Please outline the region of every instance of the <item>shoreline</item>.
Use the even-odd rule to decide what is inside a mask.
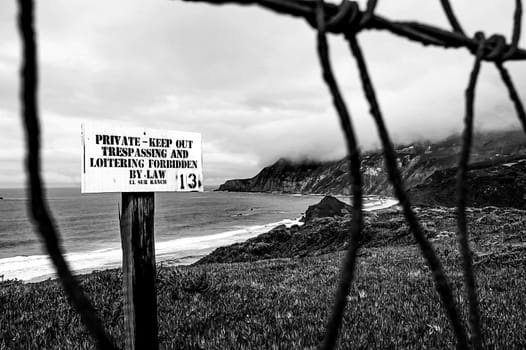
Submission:
[[[183,237],[171,240],[156,242],[156,264],[166,264],[170,266],[189,265],[208,255],[217,248],[228,246],[235,243],[241,243],[270,231],[276,227],[282,225],[289,227],[295,225],[300,226],[304,224],[300,220],[306,212],[303,212],[302,216],[292,219],[285,219],[275,222],[249,226],[241,228],[234,227],[230,230],[209,235]],[[36,283],[57,278],[49,258],[45,253],[40,255],[17,256],[0,259],[0,276],[4,280],[18,280],[24,283]],[[114,269],[122,267],[122,251],[120,246],[83,252],[67,252],[65,256],[74,275],[83,275],[98,271]],[[389,197],[372,195],[364,197],[364,212],[384,209],[396,205],[397,201]],[[350,201],[350,196],[341,196],[340,199],[346,202]],[[299,194],[282,194],[296,196]]]
[[[166,241],[156,242],[156,264],[168,261],[182,261],[171,265],[188,265],[207,255],[215,249],[219,247],[241,242],[271,230],[276,227],[282,225],[290,226],[302,224],[299,217],[295,219],[285,219],[275,222],[238,228],[205,236],[189,236]],[[56,279],[56,274],[47,254],[19,256],[0,259],[0,276],[5,280],[17,280],[27,283],[35,283],[50,279]],[[74,275],[87,274],[94,271],[102,271],[122,267],[122,251],[120,246],[83,252],[67,252],[65,257]]]

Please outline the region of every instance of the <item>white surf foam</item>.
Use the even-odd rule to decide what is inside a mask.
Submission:
[[[384,209],[397,205],[399,202],[395,199],[391,197],[387,197],[376,195],[371,195],[367,196],[364,196],[363,207],[363,211],[368,211],[366,212]],[[342,201],[348,204],[352,205],[352,200],[347,196],[338,196],[337,198]]]
[[[218,247],[244,241],[281,225],[289,226],[302,224],[298,219],[293,220],[287,219],[269,224],[257,225],[205,236],[187,237],[156,243],[156,258],[157,262],[169,259],[180,258],[181,262],[190,263],[194,262],[201,256],[205,255]],[[50,278],[56,278],[50,259],[47,255],[34,255],[32,256],[19,256],[0,259],[0,279],[17,279],[30,282],[35,282]],[[100,270],[118,267],[122,265],[122,252],[119,245],[113,247],[87,252],[74,252],[64,255],[74,273],[88,273],[95,270]],[[192,260],[187,256],[193,255]]]
[[[393,206],[398,204],[398,200],[391,198],[378,198],[377,200],[373,200],[365,204],[364,203],[363,211],[371,211],[385,209]]]
[[[303,225],[298,219],[287,219],[277,222],[246,227],[210,235],[179,238],[167,241],[156,242],[156,259],[158,263],[166,260],[179,259],[180,263],[193,263],[200,257],[209,253],[215,248],[241,242],[266,232],[280,225],[285,225],[289,227],[293,225]],[[15,279],[31,282],[35,282],[55,277],[54,269],[48,255],[34,255],[30,256],[18,256],[0,259],[0,280]],[[88,273],[92,271],[120,267],[122,263],[122,252],[119,244],[112,247],[88,252],[74,252],[64,255],[74,273]],[[397,204],[397,200],[386,197],[368,197],[363,209],[365,211],[370,211],[388,208]]]

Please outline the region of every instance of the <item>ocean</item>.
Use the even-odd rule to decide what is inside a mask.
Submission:
[[[206,191],[202,193],[155,193],[155,231],[156,259],[157,263],[168,262],[172,264],[191,264],[217,247],[247,240],[282,224],[288,225],[301,224],[299,220],[309,206],[320,201],[322,197],[309,195],[218,192]],[[120,206],[120,194],[98,194],[80,195],[80,188],[52,188],[47,190],[47,199],[58,229],[68,262],[75,273],[84,273],[122,266],[122,261],[118,217]],[[0,189],[0,242],[0,279],[19,279],[30,283],[54,277],[54,272],[40,239],[35,231],[27,213],[28,197],[23,189]],[[370,199],[366,204],[372,209],[378,205],[386,205]]]

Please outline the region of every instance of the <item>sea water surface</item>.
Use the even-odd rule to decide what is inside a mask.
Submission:
[[[297,224],[308,206],[320,202],[321,196],[254,193],[240,193],[207,191],[203,193],[155,193],[155,228],[156,262],[169,261],[173,264],[190,264],[218,247],[247,240],[282,224],[289,225]],[[79,188],[52,188],[47,190],[47,200],[60,235],[66,258],[76,273],[83,273],[121,266],[122,262],[118,217],[120,209],[120,194],[97,194],[81,195]],[[2,189],[0,204],[0,279],[19,279],[32,282],[54,277],[54,272],[48,257],[27,213],[28,197],[24,189]],[[365,205],[371,209],[392,204],[388,201],[369,200]]]

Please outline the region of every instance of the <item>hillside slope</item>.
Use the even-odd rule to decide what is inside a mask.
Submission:
[[[479,207],[490,205],[502,207],[510,207],[526,209],[526,159],[522,156],[503,158],[501,162],[488,164],[487,162],[476,163],[472,164],[468,173],[467,183],[468,202],[470,206]],[[414,204],[430,206],[441,205],[451,207],[456,205],[455,189],[456,173],[456,167],[442,170],[437,170],[422,183],[412,188],[409,192]]]
[[[260,171],[257,175],[249,179],[228,180],[217,189],[222,191],[259,192],[273,192],[315,194],[349,195],[348,159],[344,158],[338,161],[326,162],[307,161],[298,162],[282,159]],[[438,183],[431,181],[432,175],[444,172],[442,176],[447,178],[454,173],[461,145],[460,136],[455,136],[436,143],[417,143],[396,148],[398,162],[406,187],[416,194],[416,187],[420,192],[425,190],[425,184],[437,187]],[[521,131],[508,131],[506,132],[495,132],[475,135],[473,147],[471,154],[471,164],[478,164],[482,167],[493,168],[494,175],[506,168],[494,166],[526,158],[526,138]],[[361,165],[365,194],[375,194],[392,195],[392,189],[389,183],[381,151],[364,153]]]
[[[351,207],[332,197],[325,197],[322,201],[309,207],[306,213],[304,225],[290,227],[280,226],[247,241],[218,248],[195,264],[218,263],[247,262],[269,259],[300,258],[346,250],[349,243],[350,212]],[[526,221],[524,217],[524,211],[512,208],[499,208],[493,207],[473,208],[467,211],[474,256],[477,261],[494,253],[492,250],[498,235],[506,238],[501,242],[505,242],[513,255],[526,256]],[[402,213],[397,207],[364,213],[363,229],[360,240],[360,246],[368,248],[416,244]],[[455,240],[457,228],[456,209],[441,207],[417,207],[416,210],[427,238],[434,241]]]

